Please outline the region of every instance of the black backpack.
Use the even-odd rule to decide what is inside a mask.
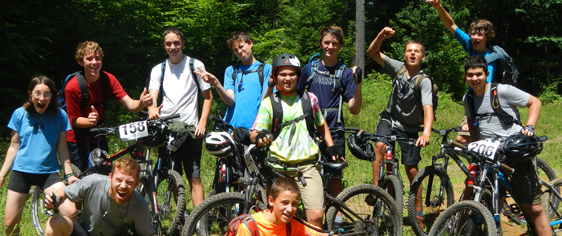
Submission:
[[[335,93],[337,88],[340,92],[340,101],[337,109],[338,111],[338,116],[337,123],[342,123],[341,119],[343,99],[341,95],[345,91],[345,87],[343,86],[342,79],[343,73],[346,67],[342,62],[338,62],[336,71],[333,75],[327,71],[319,71],[318,68],[319,63],[319,59],[314,60],[310,62],[313,58],[320,54],[316,54],[309,59],[309,76],[307,79],[305,90],[308,91],[312,82],[318,73],[326,77],[330,78],[334,80],[334,84],[331,93]],[[331,109],[329,108],[320,108],[323,109]]]
[[[504,49],[498,46],[493,46],[492,51],[494,52],[485,57],[488,64],[499,59],[499,63],[495,64],[498,66],[494,70],[494,75],[498,80],[500,82],[505,84],[509,84],[517,87],[518,75],[519,73],[513,59],[506,53]]]
[[[515,124],[522,125],[521,121],[510,115],[505,111],[501,107],[497,93],[497,89],[498,83],[491,83],[490,96],[491,106],[494,112],[492,115],[494,115],[498,117],[503,127],[511,127]],[[470,90],[467,94],[469,111],[476,127],[475,117],[477,116],[475,108],[474,97],[474,91]]]
[[[283,121],[283,110],[281,105],[279,95],[280,97],[279,91],[270,95],[271,102],[272,106],[273,117],[272,122],[272,132],[274,141],[279,135],[281,130],[285,127],[298,122],[304,119],[305,120],[310,137],[315,138],[316,136],[316,128],[314,124],[312,107],[310,99],[308,92],[302,92],[297,90],[301,100],[300,99],[303,112],[303,115],[299,116],[292,120],[284,123],[280,123]]]
[[[245,75],[256,72],[258,73],[258,75],[260,82],[260,86],[261,90],[259,91],[263,90],[264,76],[263,72],[265,64],[264,63],[260,63],[257,70],[249,70],[243,71],[239,70],[239,64],[233,66],[233,68],[232,79],[234,84],[236,81],[237,73],[241,73],[244,75]]]
[[[433,106],[434,122],[436,119],[435,112],[438,106],[438,99],[439,93],[438,95],[439,90],[438,86],[435,83],[432,77],[428,74],[424,72],[419,72],[411,77],[415,77],[415,88],[414,88],[416,96],[420,102],[421,100],[421,90],[420,86],[423,79],[426,78],[430,79],[431,83],[432,91],[432,102]],[[406,68],[404,64],[396,73],[392,83],[395,85],[399,75],[400,75],[406,72]]]
[[[85,78],[82,71],[77,71],[67,76],[61,88],[57,94],[57,105],[66,112],[67,110],[66,100],[65,93],[65,88],[68,83],[75,75],[80,89],[81,95],[80,110],[84,109],[90,105],[89,103],[90,95],[88,86]],[[100,78],[102,85],[103,103],[105,104],[107,100],[108,96],[109,86],[109,79],[106,73],[100,70]],[[91,104],[97,106],[102,103]]]

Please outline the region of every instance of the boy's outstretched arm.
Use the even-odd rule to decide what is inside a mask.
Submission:
[[[385,65],[385,59],[386,55],[381,52],[380,51],[380,47],[382,43],[383,39],[390,38],[395,34],[395,30],[389,27],[386,27],[381,30],[377,36],[372,42],[369,47],[367,51],[368,55],[373,59],[379,64],[384,67]]]
[[[446,27],[452,34],[454,34],[457,28],[457,26],[452,18],[448,13],[443,7],[440,3],[440,0],[426,0],[426,2],[430,3],[435,8],[436,8],[439,14],[442,21]]]

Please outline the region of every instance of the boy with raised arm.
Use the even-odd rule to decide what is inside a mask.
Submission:
[[[511,85],[486,83],[490,72],[485,58],[480,55],[473,55],[466,60],[464,67],[466,81],[472,89],[463,97],[463,103],[470,133],[475,141],[483,139],[500,137],[503,141],[513,134],[519,133],[529,136],[534,136],[534,129],[540,113],[541,103],[537,98]],[[519,187],[513,188],[513,192],[519,197],[523,204],[524,209],[529,213],[538,235],[551,235],[551,229],[548,216],[544,210],[541,201],[541,186],[532,159],[523,162],[510,159],[508,154],[505,163],[516,170],[516,174],[512,175],[511,184]],[[525,128],[521,124],[516,107],[529,107],[528,117]],[[501,118],[492,106],[492,99],[498,104],[500,109],[513,119],[511,123]],[[471,188],[465,188],[465,196],[470,195]],[[491,96],[495,92],[497,96]]]
[[[394,78],[393,87],[386,110],[381,113],[379,122],[376,128],[376,134],[387,136],[390,135],[396,135],[403,138],[410,138],[417,139],[415,146],[400,143],[402,154],[402,158],[401,162],[405,165],[406,174],[411,184],[418,171],[418,164],[421,160],[420,151],[420,147],[424,147],[428,144],[434,119],[432,96],[432,81],[427,77],[423,77],[417,89],[415,83],[417,76],[423,76],[423,72],[421,68],[422,61],[425,60],[425,48],[419,41],[411,40],[407,42],[404,51],[403,62],[390,58],[380,51],[380,47],[384,39],[392,37],[396,32],[390,27],[385,27],[372,42],[367,51],[368,55],[384,68],[384,72]],[[386,146],[383,142],[377,142],[375,148],[376,159],[373,163],[373,183],[378,186],[380,162],[383,160]],[[421,187],[416,199],[416,216],[420,221],[420,225],[424,217],[421,204]],[[423,123],[424,126],[422,136],[418,136],[418,131]]]

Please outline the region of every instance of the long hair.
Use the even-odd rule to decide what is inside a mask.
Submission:
[[[50,92],[52,95],[50,99],[50,103],[44,113],[54,113],[58,112],[57,97],[57,91],[54,82],[50,79],[43,75],[41,75],[32,79],[28,87],[28,101],[24,103],[23,107],[28,113],[32,114],[36,114],[37,112],[32,101],[33,91],[38,84],[43,84],[49,87]]]

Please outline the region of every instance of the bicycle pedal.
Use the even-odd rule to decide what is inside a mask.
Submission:
[[[408,200],[405,200],[403,203],[403,207],[404,209],[408,209]]]

